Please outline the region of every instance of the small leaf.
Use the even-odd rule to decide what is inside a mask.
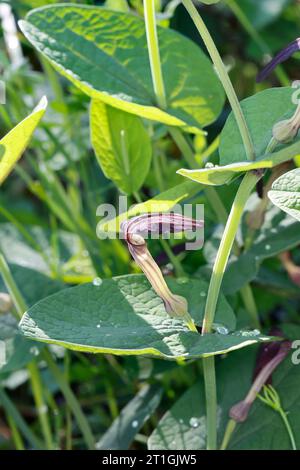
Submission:
[[[103,280],[101,286],[87,284],[61,291],[39,302],[24,315],[19,327],[26,337],[40,341],[59,345],[75,350],[97,353],[109,353],[119,355],[148,355],[170,359],[185,358],[193,358],[219,354],[263,341],[269,341],[270,338],[255,332],[235,332],[231,334],[208,334],[203,336],[188,330],[180,320],[169,317],[160,298],[156,296],[144,276],[136,275]],[[197,325],[202,318],[205,302],[205,291],[201,291],[207,283],[194,279],[184,284],[170,280],[169,284],[172,291],[186,297],[189,304],[189,311]],[[225,324],[224,317],[224,298],[221,298],[218,307],[216,322]],[[228,312],[230,316],[232,322],[232,313]]]
[[[171,125],[188,126],[198,129],[216,120],[221,111],[224,101],[223,89],[214,71],[211,63],[202,50],[187,38],[169,29],[158,27],[158,36],[168,109],[164,111],[157,107],[152,82],[144,23],[143,19],[132,14],[108,10],[103,8],[78,5],[57,5],[36,9],[28,14],[25,21],[20,21],[20,26],[27,39],[44,55],[48,58],[55,68],[90,97],[98,99],[110,105],[143,117]]]
[[[97,450],[127,450],[137,434],[144,424],[154,412],[160,403],[162,395],[162,388],[156,385],[151,386],[147,385],[140,390],[137,394],[123,409],[107,431],[96,445]]]
[[[252,139],[257,157],[264,155],[268,144],[272,137],[272,130],[274,125],[279,121],[290,118],[294,114],[297,105],[293,101],[293,95],[296,89],[292,87],[283,87],[281,88],[273,88],[265,90],[241,101],[241,105]],[[235,163],[240,163],[245,157],[245,152],[243,142],[235,119],[232,112],[228,118],[221,133],[219,152],[220,156],[220,165],[224,166]]]
[[[298,168],[281,175],[273,184],[272,189],[268,193],[268,197],[274,204],[287,213],[299,221],[300,221],[300,169]]]
[[[104,104],[100,100],[93,99],[91,103],[90,113],[91,140],[98,161],[106,177],[114,181],[117,187],[127,194],[132,194],[140,189],[148,173],[150,167],[152,151],[151,141],[147,132],[140,118],[133,115]]]
[[[37,106],[29,116],[22,121],[0,140],[0,186],[12,170],[24,151],[34,131],[45,112],[47,105],[47,101],[46,97],[43,97]]]
[[[195,170],[179,169],[177,173],[199,183],[209,185],[219,185],[228,184],[243,173],[257,169],[268,169],[285,162],[300,154],[300,142],[298,141],[276,152],[262,156],[253,162],[244,162],[234,163],[223,166],[218,166]]]

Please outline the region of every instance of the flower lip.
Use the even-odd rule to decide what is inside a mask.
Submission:
[[[285,61],[296,52],[300,49],[300,38],[297,38],[287,46],[278,53],[262,70],[257,76],[256,80],[258,83],[263,81],[275,68],[278,65],[284,62]]]
[[[149,234],[156,234],[161,235],[169,233],[180,233],[180,232],[196,230],[202,228],[204,225],[203,221],[199,221],[176,213],[148,213],[123,221],[121,225],[121,231],[124,233],[126,241],[133,244],[142,244],[134,242],[138,240],[137,235],[147,239]]]

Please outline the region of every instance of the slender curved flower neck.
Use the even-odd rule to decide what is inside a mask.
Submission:
[[[263,69],[258,75],[257,78],[257,82],[261,82],[262,81],[274,70],[276,66],[284,62],[296,52],[300,49],[300,38],[297,38],[277,54]]]
[[[247,419],[250,409],[258,394],[261,390],[271,375],[278,365],[282,362],[289,352],[291,347],[291,342],[287,341],[282,342],[278,352],[261,370],[255,379],[245,399],[233,406],[230,410],[229,414],[232,419],[237,422],[243,422]]]
[[[197,331],[192,319],[188,312],[188,305],[186,299],[178,295],[172,293],[166,283],[159,267],[148,250],[147,244],[144,237],[148,236],[148,234],[159,234],[184,232],[186,230],[192,230],[203,227],[203,222],[188,218],[178,214],[158,214],[147,214],[135,217],[121,224],[121,228],[128,246],[128,248],[133,258],[145,274],[151,285],[159,297],[163,300],[166,310],[169,315],[183,320],[191,330]]]

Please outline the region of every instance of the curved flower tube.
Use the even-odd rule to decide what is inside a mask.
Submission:
[[[171,316],[183,320],[192,331],[197,331],[193,321],[188,312],[188,305],[186,299],[183,297],[172,293],[166,283],[159,267],[149,251],[144,237],[148,236],[149,233],[154,234],[179,233],[185,230],[192,230],[203,227],[203,222],[188,218],[178,214],[168,214],[155,213],[151,214],[146,214],[135,217],[122,223],[121,228],[128,246],[128,248],[133,258],[145,274],[151,285],[157,294],[163,300],[167,313]]]
[[[257,82],[261,82],[262,81],[274,70],[276,66],[287,60],[287,59],[300,49],[300,38],[297,38],[291,43],[277,54],[262,70],[257,76]]]

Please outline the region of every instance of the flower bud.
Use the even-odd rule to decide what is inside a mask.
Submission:
[[[300,126],[300,105],[298,105],[295,114],[289,119],[284,120],[279,122],[274,125],[273,130],[273,136],[276,141],[280,143],[287,143],[295,139],[298,133]]]

